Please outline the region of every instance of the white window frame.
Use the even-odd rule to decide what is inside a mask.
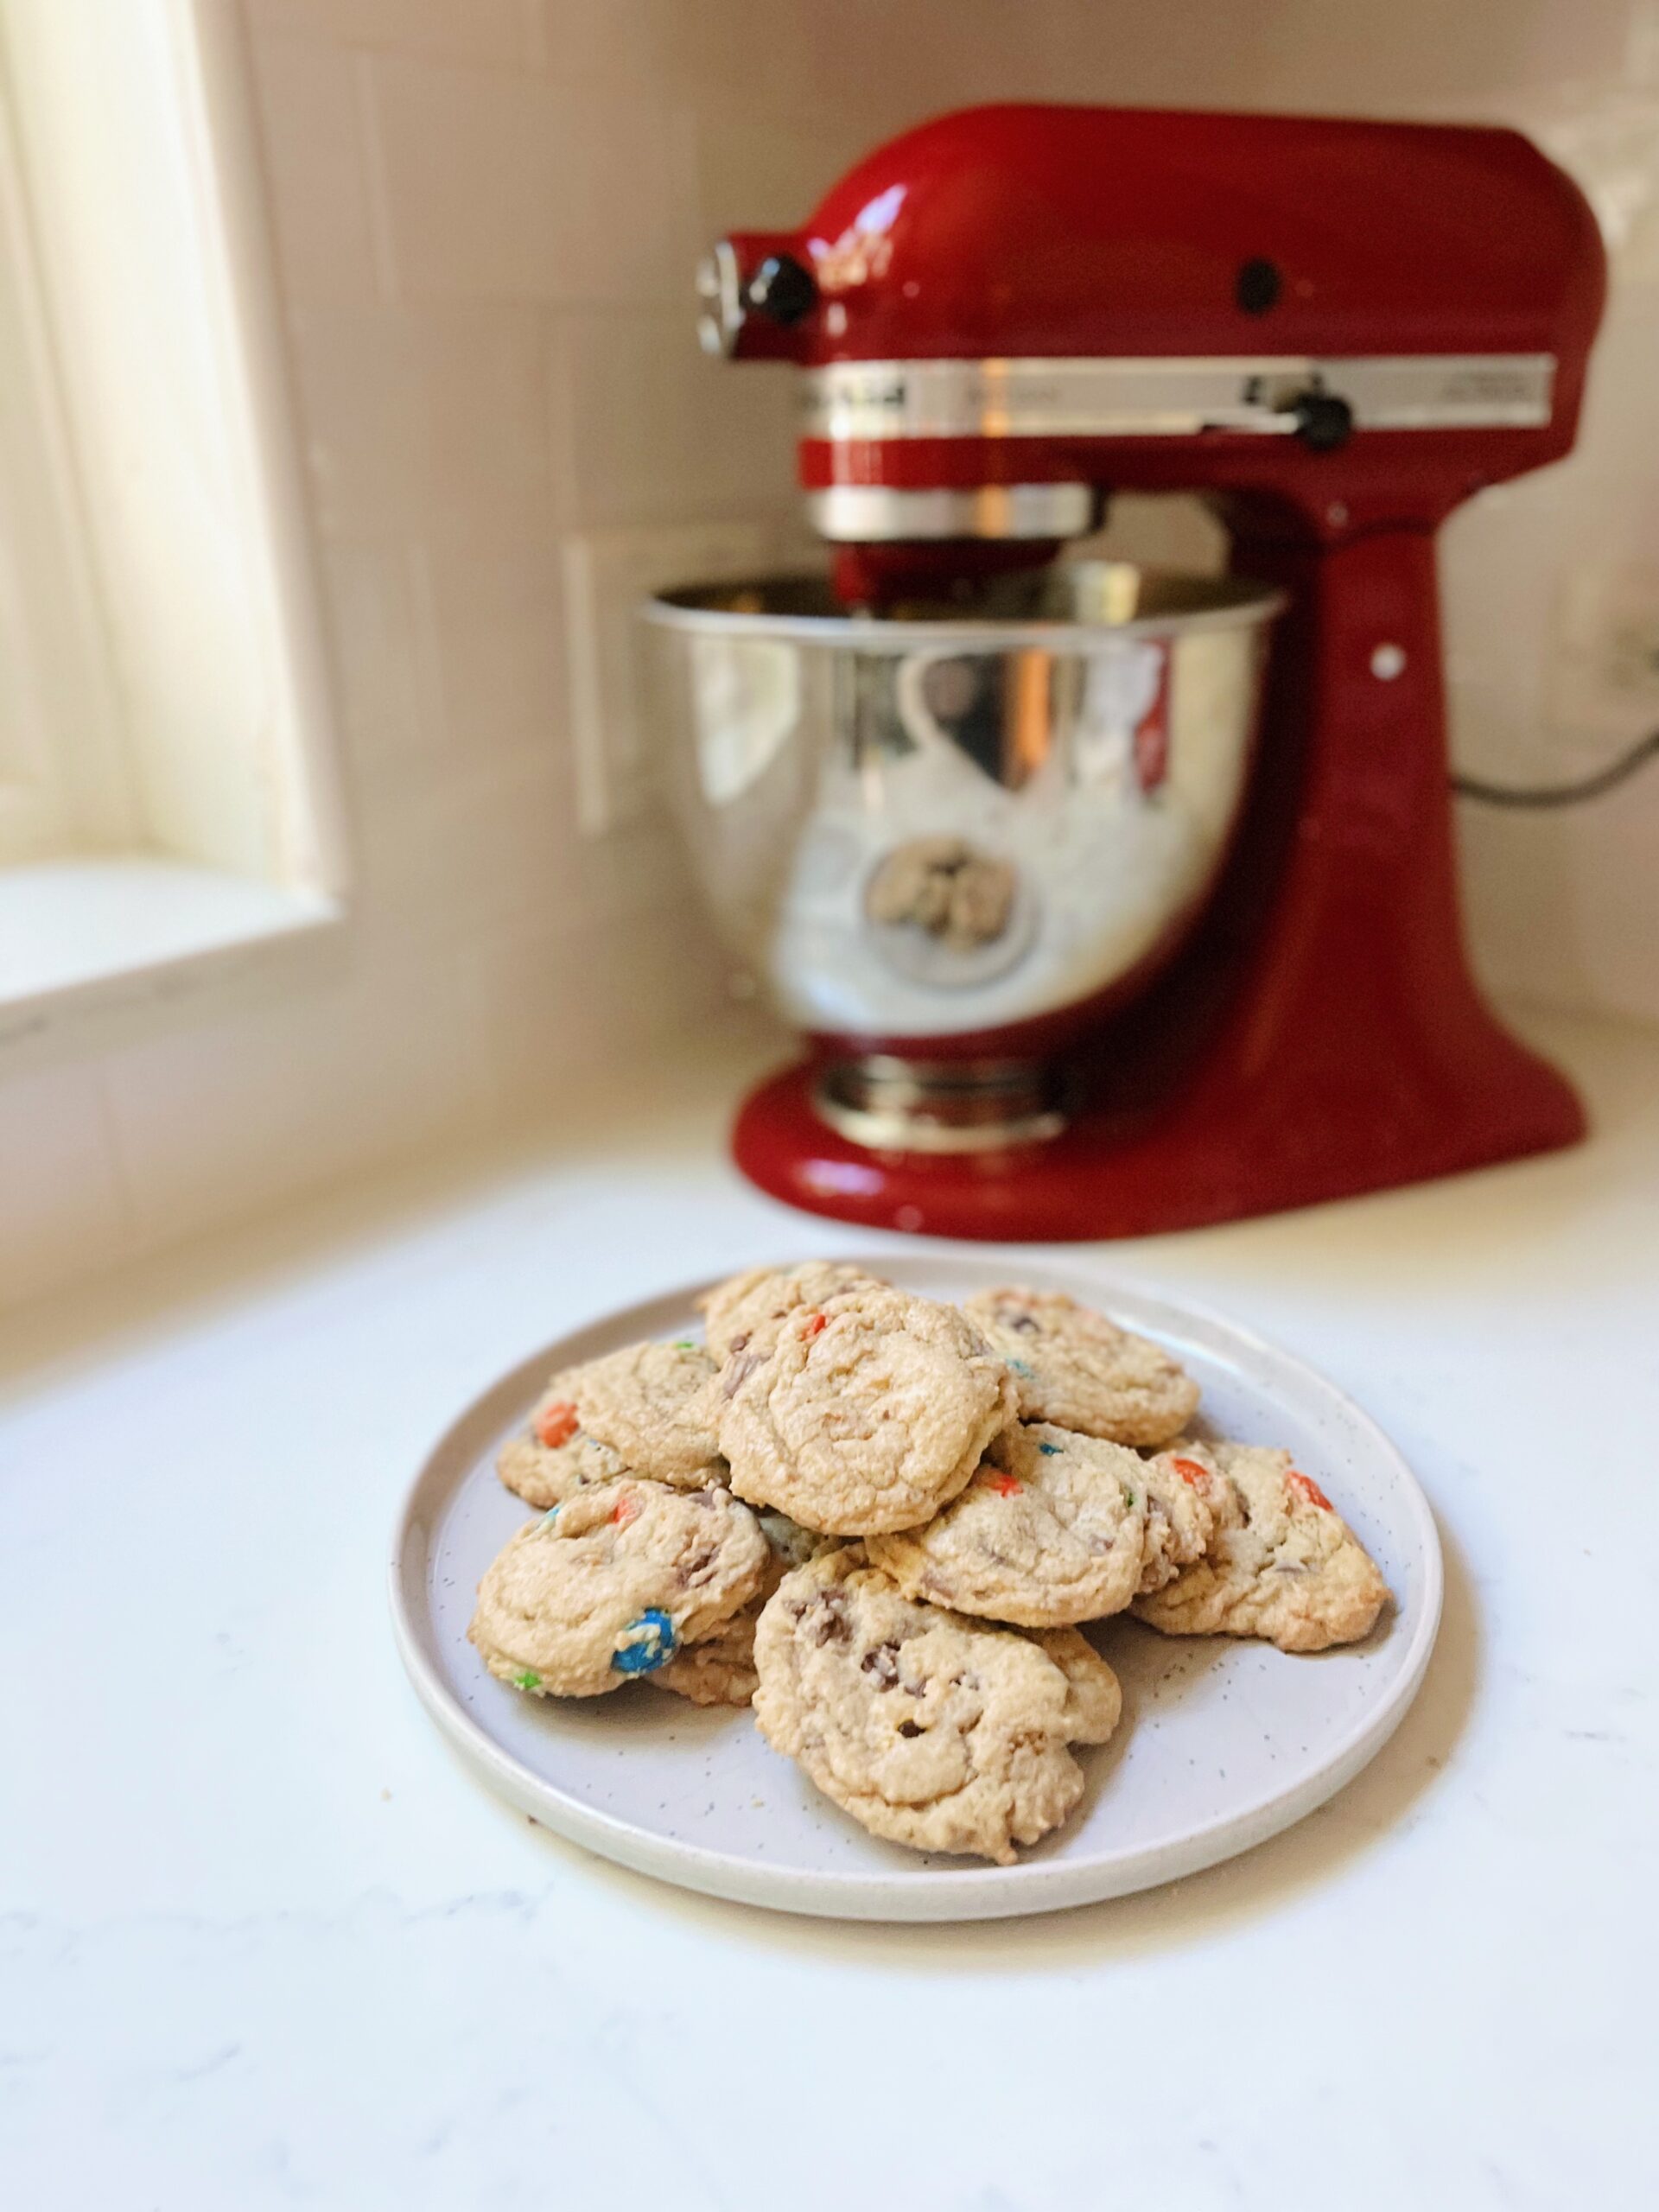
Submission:
[[[0,391],[6,397],[0,408],[0,866],[55,852],[133,842],[131,795],[112,687],[113,675],[86,556],[86,537],[60,404],[5,80],[0,76]]]
[[[180,973],[340,918],[348,887],[343,805],[298,436],[287,375],[245,29],[232,0],[0,0],[0,1040],[47,1007],[179,984]],[[168,912],[161,934],[120,928],[126,880]],[[63,922],[85,877],[86,925]],[[34,906],[43,915],[38,971],[29,941]]]

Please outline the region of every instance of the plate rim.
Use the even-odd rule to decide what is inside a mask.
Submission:
[[[1281,1366],[1340,1410],[1389,1469],[1416,1529],[1425,1569],[1422,1599],[1400,1668],[1384,1698],[1358,1716],[1317,1770],[1271,1799],[1225,1814],[1176,1838],[1077,1862],[1060,1858],[909,1872],[816,1871],[771,1866],[746,1855],[659,1836],[570,1796],[527,1768],[459,1702],[436,1669],[409,1602],[410,1548],[417,1543],[430,1560],[429,1524],[419,1514],[422,1494],[491,1399],[519,1387],[575,1338],[656,1306],[687,1305],[734,1269],[654,1290],[569,1327],[470,1395],[433,1442],[397,1501],[387,1575],[394,1643],[419,1701],[448,1743],[492,1789],[544,1827],[598,1855],[678,1886],[741,1903],[819,1917],[914,1923],[1003,1917],[1060,1910],[1162,1885],[1237,1855],[1294,1826],[1338,1793],[1380,1751],[1415,1700],[1433,1652],[1444,1605],[1444,1556],[1432,1504],[1399,1448],[1359,1402],[1303,1357],[1212,1306],[1128,1274],[1053,1265],[1018,1248],[961,1248],[920,1239],[913,1248],[813,1255],[871,1267],[957,1265],[986,1278],[1022,1279],[1085,1295],[1108,1310],[1119,1294],[1163,1308]],[[763,1259],[753,1266],[798,1264]]]

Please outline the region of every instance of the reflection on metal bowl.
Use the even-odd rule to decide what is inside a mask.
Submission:
[[[1147,980],[1204,905],[1240,808],[1259,711],[1267,637],[1281,595],[1249,583],[1146,571],[1122,563],[1078,562],[1000,579],[949,605],[897,605],[879,616],[842,613],[823,581],[790,576],[669,593],[646,608],[660,641],[658,709],[668,722],[673,794],[696,874],[726,940],[791,1021],[817,1038],[937,1061],[943,1044],[995,1037],[1096,1002],[1116,984]]]

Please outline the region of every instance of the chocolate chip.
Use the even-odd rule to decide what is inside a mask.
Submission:
[[[918,1723],[908,1719],[899,1724],[898,1732],[899,1735],[907,1738],[914,1738],[925,1732]]]
[[[716,1547],[709,1543],[679,1563],[677,1569],[677,1580],[682,1586],[687,1586],[695,1580],[705,1574],[716,1555]]]
[[[1004,1315],[1007,1325],[1020,1332],[1035,1333],[1039,1329],[1039,1323],[1033,1315],[1023,1313],[1014,1313]]]
[[[822,1594],[813,1609],[818,1616],[813,1624],[815,1643],[820,1647],[832,1642],[843,1643],[851,1641],[852,1630],[846,1612],[845,1602],[840,1592],[832,1591]]]
[[[761,1354],[751,1351],[745,1351],[728,1362],[721,1375],[721,1390],[725,1398],[731,1399],[751,1374],[763,1363]]]
[[[897,1655],[899,1647],[896,1642],[888,1641],[870,1649],[861,1662],[861,1669],[874,1677],[880,1688],[885,1690],[895,1686],[899,1679]]]

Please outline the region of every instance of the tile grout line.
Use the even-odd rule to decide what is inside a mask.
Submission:
[[[429,550],[423,538],[405,540],[401,551],[415,636],[417,709],[423,742],[435,753],[450,750],[455,732],[445,683],[440,626]]]
[[[353,103],[356,110],[365,182],[371,240],[378,295],[384,302],[396,302],[401,296],[389,184],[376,95],[373,56],[360,50],[352,59]]]

